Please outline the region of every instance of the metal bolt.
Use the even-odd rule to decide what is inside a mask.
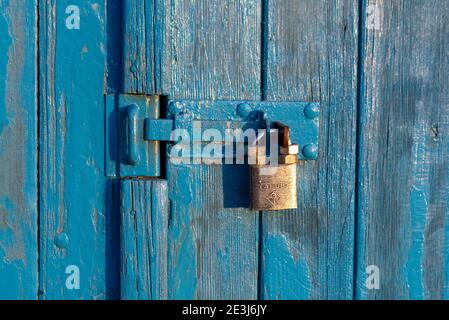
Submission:
[[[314,104],[310,104],[305,107],[304,112],[305,116],[309,119],[314,119],[318,117],[320,113],[320,109],[319,109],[318,105]]]
[[[252,110],[252,106],[247,103],[243,103],[239,105],[238,104],[237,111],[238,115],[244,118],[248,117]]]
[[[303,155],[308,159],[317,159],[318,153],[318,149],[316,145],[312,143],[304,146],[302,150]]]
[[[64,249],[62,248],[67,248],[69,242],[69,238],[67,234],[63,232],[62,232],[55,237],[54,242],[58,248]]]

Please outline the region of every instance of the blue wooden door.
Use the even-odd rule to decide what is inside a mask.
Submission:
[[[0,241],[0,298],[25,299],[447,299],[449,295],[449,179],[448,28],[446,23],[449,6],[446,0],[425,1],[415,0],[276,0],[43,0],[0,0]],[[301,161],[298,166],[298,209],[279,212],[259,212],[230,204],[247,181],[243,166],[194,165],[174,164],[167,161],[165,144],[149,147],[158,154],[161,175],[156,179],[153,166],[135,178],[120,172],[114,157],[122,146],[114,144],[114,118],[107,115],[108,98],[122,94],[146,96],[159,95],[171,99],[301,101],[315,101],[321,105],[318,161]]]
[[[38,128],[37,79],[37,39],[38,35],[36,10],[33,1],[22,2],[12,1],[0,1],[0,162],[0,299],[36,299],[38,288],[38,179],[38,149],[37,132]]]

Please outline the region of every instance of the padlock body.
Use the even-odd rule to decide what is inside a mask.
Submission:
[[[281,164],[277,166],[258,166],[254,165],[250,166],[250,171],[251,181],[250,185],[251,189],[251,207],[253,210],[268,211],[290,209],[297,209],[297,188],[296,183],[297,163],[293,164]]]

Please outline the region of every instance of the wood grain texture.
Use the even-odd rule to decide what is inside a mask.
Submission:
[[[167,182],[163,180],[145,180],[136,179],[121,181],[121,270],[120,274],[121,282],[121,300],[156,300],[167,299],[168,287],[167,269],[168,253],[168,206],[168,191]]]
[[[363,42],[360,127],[361,132],[359,178],[359,196],[357,246],[357,278],[356,297],[361,299],[449,299],[449,85],[448,43],[449,33],[449,3],[445,1],[421,1],[417,0],[387,1],[370,1],[364,1]],[[377,265],[380,270],[380,288],[376,290],[366,290],[365,283],[367,276],[365,270],[368,265]]]
[[[38,283],[37,199],[38,195],[37,180],[37,1],[25,1],[1,0],[0,6],[0,164],[0,299],[37,299]]]
[[[155,38],[155,33],[156,3],[160,0],[124,0],[123,4],[124,30],[123,49],[124,53],[123,60],[123,80],[125,93],[148,94],[154,94],[156,91],[155,76],[155,48],[161,45]]]
[[[80,9],[80,30],[66,28],[66,8],[73,3],[65,0],[43,0],[40,7],[41,81],[40,146],[40,299],[101,299],[117,297],[119,288],[118,274],[119,263],[117,251],[118,244],[111,232],[114,211],[112,203],[116,188],[105,178],[104,167],[104,96],[107,82],[106,1],[84,1],[78,5]],[[80,289],[69,290],[66,285],[66,267],[75,264],[80,270]]]
[[[298,210],[285,212],[263,213],[261,277],[261,299],[352,299],[354,236],[355,180],[356,140],[358,9],[357,1],[347,0],[329,1],[303,0],[267,1],[266,14],[268,29],[266,36],[266,91],[263,98],[277,101],[292,100],[321,102],[319,159],[315,162],[303,162],[298,165]]]
[[[169,197],[172,204],[171,210],[169,272],[169,297],[176,299],[257,299],[258,261],[258,214],[245,209],[226,208],[226,197],[236,197],[234,184],[243,184],[240,169],[236,167],[214,166],[175,165],[169,163],[167,176],[169,183]],[[261,2],[254,0],[208,0],[166,1],[158,13],[163,15],[164,26],[162,36],[164,45],[161,60],[164,67],[160,75],[161,91],[172,98],[213,99],[260,99],[261,49]]]

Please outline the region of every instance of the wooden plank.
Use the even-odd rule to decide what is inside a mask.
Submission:
[[[238,187],[247,181],[239,166],[213,166],[177,165],[169,163],[167,176],[169,183],[169,197],[172,202],[170,231],[169,280],[169,298],[178,299],[257,299],[258,261],[258,214],[245,209],[233,208],[229,202],[238,197]],[[164,7],[159,7],[158,16],[163,16],[163,31],[160,37],[164,43],[161,62],[164,67],[156,82],[160,82],[162,92],[174,98],[211,99],[260,99],[261,42],[261,3],[255,0],[203,0],[181,1],[165,1]]]
[[[121,270],[120,274],[121,282],[121,298],[125,300],[136,300],[149,299],[154,300],[167,299],[168,287],[167,271],[168,245],[168,189],[166,180],[147,180],[136,179],[132,180],[122,180],[121,185]]]
[[[298,165],[298,210],[285,212],[263,213],[262,236],[261,287],[261,299],[352,299],[353,261],[356,135],[357,67],[358,17],[358,2],[350,0],[326,1],[311,1],[280,0],[266,2],[268,29],[264,36],[266,43],[266,80],[264,97],[268,100],[317,101],[321,103],[319,160],[315,162],[303,162]]]
[[[447,22],[449,15],[449,3],[445,1],[378,1],[370,0],[364,2],[362,76],[361,89],[359,192],[357,247],[357,278],[356,297],[361,299],[449,299],[449,130],[449,85],[448,76],[449,28]],[[367,277],[366,267],[375,264],[379,269],[380,288],[369,290],[365,285]]]
[[[38,286],[37,203],[38,192],[37,183],[37,49],[37,1],[25,1],[4,0],[0,2],[0,69],[0,230],[0,299],[37,299]]]
[[[156,92],[155,75],[155,48],[157,45],[155,41],[155,13],[157,0],[124,0],[123,8],[124,26],[123,53],[124,51],[123,62],[123,80],[125,93],[146,94],[153,94]]]
[[[121,269],[120,273],[121,283],[121,300],[160,300],[168,298],[168,193],[167,182],[162,180],[148,180],[144,178],[135,178],[131,180],[121,180]],[[123,40],[123,89],[126,94],[136,94],[151,95],[156,93],[156,49],[162,45],[159,41],[155,41],[157,15],[155,13],[157,0],[125,0],[123,6],[124,27]],[[152,157],[160,157],[159,142],[148,142],[149,146],[148,151],[153,150]],[[153,170],[153,159],[148,159],[148,173],[159,170],[159,161],[157,161],[157,170]]]
[[[74,1],[62,0],[41,1],[40,10],[41,77],[40,176],[40,282],[42,299],[93,299],[116,298],[119,292],[119,257],[117,251],[118,244],[114,224],[115,215],[113,201],[117,194],[113,182],[106,179],[104,169],[104,139],[104,96],[108,80],[106,21],[106,1],[84,1],[77,4],[80,15],[80,28],[68,28],[66,19],[77,12],[71,6]],[[79,289],[76,285],[75,269],[79,268]],[[69,18],[69,25],[77,21]]]

